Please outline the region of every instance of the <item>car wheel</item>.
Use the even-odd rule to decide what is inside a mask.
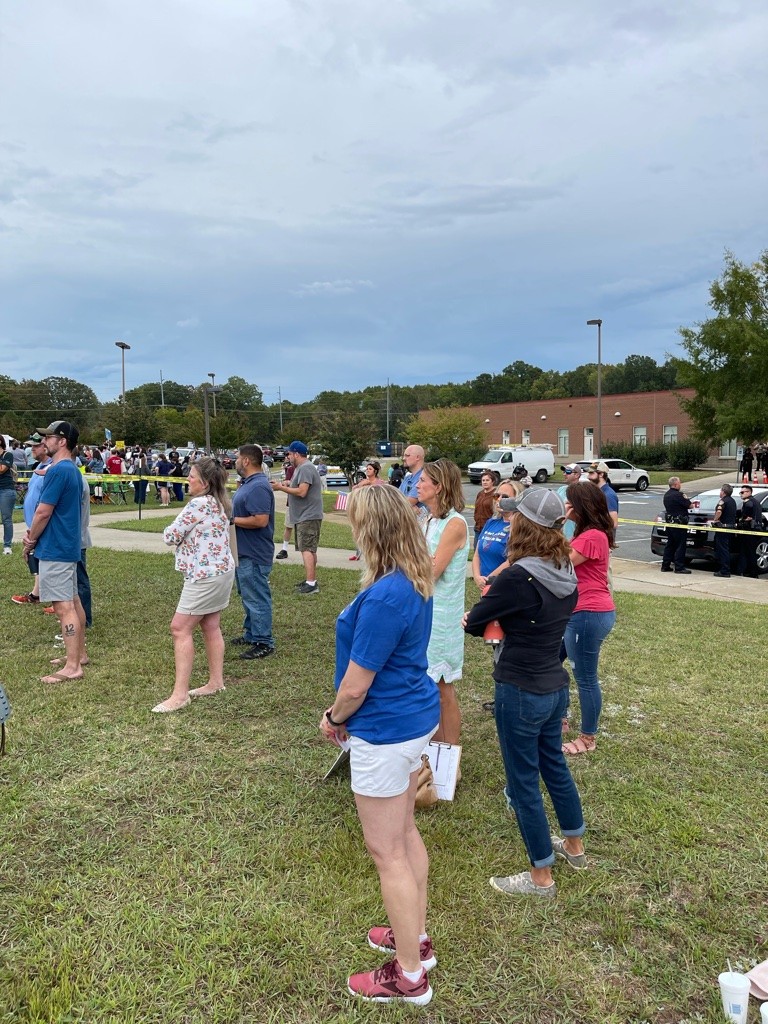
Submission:
[[[649,485],[649,481],[647,477],[641,477],[636,484],[636,490],[643,491],[647,489]]]
[[[763,574],[768,572],[768,541],[762,540],[757,544],[756,551],[756,557],[758,573]]]
[[[539,484],[547,483],[548,475],[546,470],[542,468],[537,473],[534,478],[535,482]]]

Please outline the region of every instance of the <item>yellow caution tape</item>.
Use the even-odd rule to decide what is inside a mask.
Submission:
[[[695,531],[714,532],[725,534],[736,534],[740,536],[749,535],[759,537],[768,537],[768,532],[764,531],[736,529],[717,526],[711,524],[705,525],[683,524],[676,524],[663,522],[620,518],[617,522],[636,525],[647,525],[665,530],[672,529],[678,529],[691,532]]]

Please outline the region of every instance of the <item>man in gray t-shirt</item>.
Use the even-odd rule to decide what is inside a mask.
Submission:
[[[296,550],[300,552],[304,563],[306,580],[296,588],[302,594],[319,594],[319,586],[316,579],[317,552],[323,515],[322,482],[317,469],[308,459],[308,448],[303,442],[294,441],[287,448],[292,454],[294,472],[290,483],[276,480],[271,481],[273,490],[282,491],[290,496],[291,517],[294,527]]]

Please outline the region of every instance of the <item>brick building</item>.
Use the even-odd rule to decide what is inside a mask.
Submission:
[[[504,444],[548,443],[552,445],[557,461],[587,459],[597,456],[597,400],[595,396],[472,406],[465,409],[484,422],[486,440],[489,445]],[[602,440],[640,444],[660,441],[666,443],[685,439],[689,435],[690,421],[680,404],[678,396],[693,397],[693,389],[667,391],[602,395]],[[735,457],[735,447],[727,445],[719,451],[712,451],[709,462],[713,464],[730,465]]]

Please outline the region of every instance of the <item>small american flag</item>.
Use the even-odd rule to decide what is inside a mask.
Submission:
[[[335,507],[335,511],[339,512],[346,511],[349,494],[346,492],[340,492],[337,496]]]

